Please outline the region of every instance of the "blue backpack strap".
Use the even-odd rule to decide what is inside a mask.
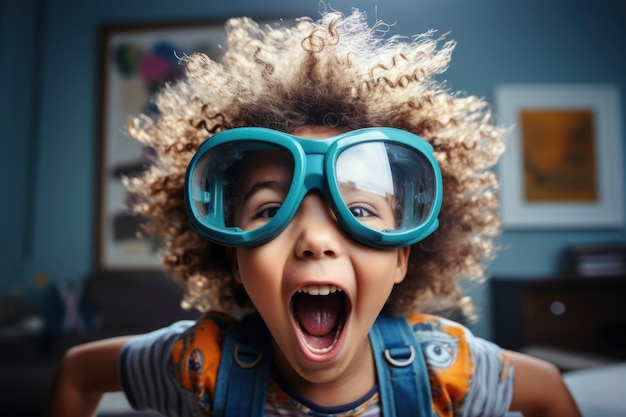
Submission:
[[[380,401],[383,416],[407,416],[411,415],[426,416],[432,416],[432,403],[428,372],[420,344],[412,328],[404,317],[381,316],[376,321],[369,335],[374,355],[379,388]]]
[[[272,358],[272,345],[268,329],[259,315],[250,315],[243,318],[241,325],[231,325],[227,330],[222,349],[222,356],[218,370],[213,408],[214,417],[263,416],[266,399]]]

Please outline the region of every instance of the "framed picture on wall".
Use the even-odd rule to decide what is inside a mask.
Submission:
[[[184,57],[197,52],[204,52],[215,60],[220,60],[221,46],[225,39],[224,22],[187,22],[187,23],[148,25],[111,25],[102,27],[100,34],[99,90],[97,108],[98,114],[97,185],[96,260],[98,269],[160,269],[159,251],[160,242],[138,238],[138,230],[144,219],[128,211],[129,196],[122,182],[122,177],[133,177],[148,169],[152,162],[152,150],[143,146],[127,134],[126,127],[129,118],[140,113],[157,111],[151,99],[154,93],[167,82],[174,82],[185,74]]]
[[[512,129],[507,138],[507,148],[499,164],[502,219],[505,228],[565,228],[572,229],[621,227],[624,223],[624,210],[621,115],[619,93],[616,87],[608,85],[501,85],[495,91],[496,114],[500,124]]]

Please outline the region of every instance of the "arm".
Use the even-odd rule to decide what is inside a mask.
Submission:
[[[121,386],[118,376],[117,363],[122,347],[131,337],[117,337],[75,346],[66,353],[59,367],[52,393],[48,416],[53,417],[83,417],[95,415],[100,399],[105,392],[121,391]]]
[[[513,364],[515,373],[514,382],[514,391],[510,409],[514,411],[520,411],[526,417],[580,417],[581,415],[574,400],[565,384],[559,371],[555,366],[547,362],[522,354],[506,350],[506,354]]]

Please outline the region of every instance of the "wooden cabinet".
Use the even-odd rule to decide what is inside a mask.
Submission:
[[[541,346],[589,354],[607,356],[621,359],[626,358],[626,277],[614,277],[529,279],[494,277],[490,282],[493,312],[494,341],[501,346],[509,349],[520,350],[530,346]]]

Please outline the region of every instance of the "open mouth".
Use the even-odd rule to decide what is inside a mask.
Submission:
[[[292,311],[300,338],[311,352],[317,354],[323,354],[331,351],[338,341],[346,321],[348,306],[347,297],[343,291],[332,285],[310,285],[300,289],[292,298]]]

